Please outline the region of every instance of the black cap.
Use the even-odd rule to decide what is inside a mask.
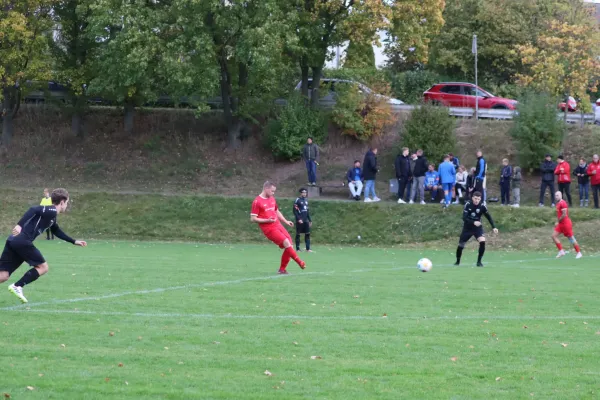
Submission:
[[[552,157],[552,155],[548,153],[544,156],[547,157]]]
[[[558,155],[557,159],[564,160],[564,158],[562,154],[560,155]]]

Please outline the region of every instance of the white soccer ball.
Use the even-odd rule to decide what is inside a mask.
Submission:
[[[428,272],[431,270],[432,266],[432,262],[427,258],[423,258],[419,260],[417,264],[417,268],[422,272]]]

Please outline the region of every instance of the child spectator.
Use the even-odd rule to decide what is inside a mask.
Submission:
[[[519,206],[520,208],[520,191],[522,176],[521,172],[521,168],[518,166],[514,168],[514,174],[512,178],[512,186],[513,202],[513,206],[518,208]]]
[[[501,196],[501,206],[510,205],[510,182],[512,175],[512,168],[509,164],[508,158],[502,159],[503,165],[501,172],[500,182]]]
[[[52,206],[52,200],[50,196],[49,189],[45,188],[43,194],[44,192],[44,196],[42,199],[40,203],[41,206]],[[54,240],[54,235],[55,234],[51,233],[50,229],[46,229],[47,236],[47,240],[51,240],[50,239]]]
[[[580,207],[589,207],[589,190],[590,186],[589,177],[587,170],[588,166],[585,159],[581,158],[577,167],[574,171],[575,176],[577,176],[578,180],[579,193],[580,203]]]
[[[437,197],[437,191],[439,187],[440,183],[440,177],[433,164],[429,164],[428,170],[425,174],[425,190],[430,191],[432,198],[432,203]]]
[[[467,184],[468,174],[464,165],[460,165],[458,168],[458,171],[456,175],[456,184],[455,191],[457,194],[455,199],[454,204],[458,204],[460,199],[467,196]]]

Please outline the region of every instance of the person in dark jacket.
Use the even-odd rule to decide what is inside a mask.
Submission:
[[[476,168],[472,167],[469,172],[468,176],[467,177],[467,184],[466,182],[467,192],[465,198],[465,200],[470,200],[471,197],[475,190],[476,182]]]
[[[363,173],[360,167],[361,165],[360,161],[356,160],[354,163],[354,166],[347,171],[347,176],[348,186],[351,193],[353,197],[356,201],[360,200],[360,196],[363,188]]]
[[[377,202],[381,200],[376,196],[375,188],[375,184],[376,176],[378,172],[377,155],[378,148],[372,147],[365,155],[363,166],[363,176],[365,183],[364,202]]]
[[[506,206],[510,205],[510,185],[513,172],[512,173],[512,168],[509,164],[509,159],[503,159],[503,166],[501,172],[500,182],[501,194],[501,205]]]
[[[417,154],[417,159],[414,166],[412,173],[413,178],[412,185],[410,203],[415,203],[413,202],[416,200],[417,190],[420,197],[420,203],[425,204],[424,190],[425,188],[425,174],[428,170],[428,162],[426,158],[423,154],[423,150],[419,149],[416,154]]]
[[[310,216],[307,197],[307,189],[302,188],[299,190],[300,196],[294,201],[293,211],[296,222],[296,234],[295,239],[296,247],[296,251],[300,251],[300,240],[301,234],[305,234],[305,244],[307,252],[311,252],[310,245],[310,230],[312,226],[312,220]]]
[[[580,207],[589,207],[589,191],[590,185],[589,176],[587,172],[588,165],[583,157],[579,162],[579,164],[574,171],[574,175],[577,176],[578,182],[580,203]]]
[[[550,192],[550,197],[552,200],[552,207],[554,207],[554,200],[555,187],[554,182],[555,178],[554,172],[556,168],[557,164],[552,161],[552,157],[550,154],[546,154],[545,161],[541,164],[540,168],[542,175],[540,194],[539,204],[540,208],[544,206],[544,200],[546,189],[549,188]]]
[[[313,138],[309,137],[306,144],[304,145],[302,153],[306,165],[308,177],[308,184],[316,187],[316,167],[318,164],[319,153],[319,149],[317,144],[313,143]]]
[[[409,152],[408,148],[404,147],[402,150],[402,153],[397,156],[394,164],[396,177],[398,181],[398,204],[405,204],[406,202],[404,199],[405,195],[405,191],[410,181],[411,175]]]
[[[483,158],[483,154],[481,150],[476,152],[477,160],[475,175],[475,186],[474,191],[482,193],[483,197],[483,205],[486,205],[487,198],[487,194],[485,184],[486,182],[487,164],[486,160]]]

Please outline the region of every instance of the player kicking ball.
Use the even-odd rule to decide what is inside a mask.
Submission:
[[[558,222],[556,222],[552,238],[559,251],[556,259],[565,256],[566,254],[559,239],[559,235],[562,234],[569,239],[577,253],[576,255],[576,259],[582,258],[582,254],[579,246],[573,234],[572,223],[568,215],[568,204],[562,198],[562,193],[558,190],[555,194],[555,198]]]
[[[14,228],[7,240],[3,251],[0,257],[0,283],[8,280],[11,274],[20,267],[23,262],[27,262],[32,268],[24,274],[22,278],[9,286],[8,290],[24,303],[28,302],[23,293],[23,287],[33,282],[43,275],[48,272],[49,267],[41,253],[32,242],[48,228],[58,238],[81,247],[87,246],[87,242],[72,239],[61,230],[56,222],[58,214],[66,211],[69,200],[69,193],[64,189],[56,189],[51,194],[52,206],[37,206],[29,209]]]
[[[258,224],[266,238],[270,240],[284,250],[282,255],[280,267],[278,273],[281,274],[288,274],[286,269],[291,258],[298,264],[301,269],[305,269],[306,263],[299,258],[292,245],[292,240],[289,233],[280,221],[291,227],[294,226],[293,222],[287,220],[279,210],[274,196],[276,189],[275,185],[268,181],[263,184],[263,190],[260,195],[256,197],[252,204],[251,213],[251,222]]]
[[[460,265],[461,258],[463,250],[466,244],[471,237],[475,237],[479,244],[479,250],[477,262],[477,267],[483,267],[482,260],[485,250],[485,240],[483,228],[481,221],[482,216],[486,217],[493,229],[493,232],[497,234],[498,230],[495,225],[491,216],[488,211],[487,207],[481,203],[482,196],[480,192],[474,192],[471,199],[465,203],[463,214],[463,219],[464,223],[456,253],[456,261],[455,266]]]

